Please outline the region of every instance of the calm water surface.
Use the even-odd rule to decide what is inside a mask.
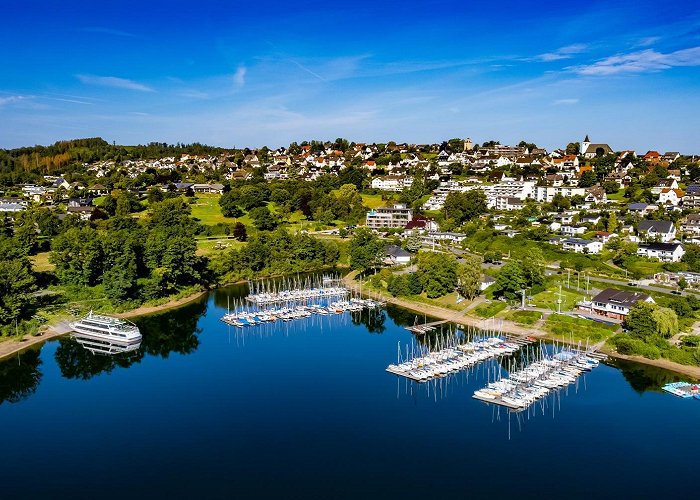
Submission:
[[[474,390],[485,384],[486,370],[482,369],[435,384],[411,385],[383,371],[395,359],[397,342],[409,343],[412,335],[400,325],[413,324],[414,314],[397,309],[353,318],[349,315],[317,318],[240,331],[219,322],[229,298],[242,292],[232,286],[179,310],[138,321],[145,339],[139,352],[115,357],[94,356],[70,339],[49,342],[42,348],[0,364],[0,422],[3,458],[0,473],[4,498],[137,498],[152,497],[195,498],[446,498],[450,497],[599,498],[696,497],[700,415],[700,400],[682,400],[660,392],[660,385],[675,378],[673,374],[638,365],[600,366],[559,400],[516,418],[470,398]]]

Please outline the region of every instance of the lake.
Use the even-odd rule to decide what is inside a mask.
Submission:
[[[628,362],[599,366],[559,398],[517,416],[472,399],[472,392],[486,384],[486,367],[427,384],[409,383],[384,371],[396,359],[397,343],[405,346],[413,337],[403,326],[414,322],[415,314],[399,309],[320,317],[243,329],[231,328],[220,321],[229,300],[245,291],[240,286],[221,289],[178,310],[137,320],[145,339],[139,351],[110,357],[91,354],[70,338],[50,341],[41,348],[0,363],[0,418],[3,458],[1,470],[3,497],[135,498],[156,497],[195,498],[446,498],[450,497],[607,498],[691,497],[696,488],[692,481],[698,469],[700,401],[680,399],[659,391],[661,385],[678,377],[668,372]]]

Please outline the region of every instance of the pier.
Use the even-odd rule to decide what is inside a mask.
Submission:
[[[418,382],[424,382],[470,368],[487,360],[511,355],[518,351],[524,346],[534,342],[534,340],[497,335],[475,337],[465,343],[461,343],[455,338],[448,342],[448,345],[433,351],[423,347],[418,349],[418,353],[408,351],[408,346],[406,346],[405,362],[402,358],[400,343],[397,347],[397,363],[389,365],[386,369],[387,372]]]
[[[552,356],[544,356],[540,359],[517,371],[512,371],[508,377],[501,378],[474,392],[473,398],[489,404],[505,407],[513,411],[521,411],[526,409],[536,402],[577,381],[582,374],[598,366],[601,358],[606,357],[592,351],[570,350],[563,350]]]

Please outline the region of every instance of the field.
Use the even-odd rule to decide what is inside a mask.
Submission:
[[[506,319],[514,322],[521,325],[533,325],[540,320],[543,315],[540,311],[513,311],[505,314],[504,317]]]
[[[233,239],[222,238],[218,239],[197,239],[197,255],[212,257],[232,248],[239,248],[245,245],[245,243]]]
[[[55,266],[49,262],[49,256],[50,252],[41,252],[33,256],[30,256],[30,260],[32,264],[32,267],[35,272],[49,272],[54,270]]]
[[[586,342],[595,343],[610,338],[619,327],[618,325],[609,325],[591,320],[587,319],[555,314],[551,314],[546,322],[545,328],[549,333],[548,338],[559,339],[569,341],[580,341],[585,344]]]
[[[558,311],[559,290],[557,285],[547,290],[533,296],[532,302],[536,307],[549,309],[554,312]],[[585,296],[584,293],[578,292],[572,289],[562,288],[561,295],[561,311],[567,311],[572,310],[576,305],[576,303],[583,300]]]
[[[363,204],[369,208],[374,209],[385,206],[387,202],[386,200],[382,200],[382,194],[362,194]]]
[[[214,225],[218,223],[230,223],[235,221],[237,219],[227,218],[222,215],[218,202],[220,198],[220,195],[214,194],[198,194],[196,197],[196,202],[190,205],[192,209],[192,216],[195,218],[200,220],[202,224],[209,225]]]
[[[481,304],[475,308],[474,308],[473,312],[480,317],[485,318],[489,318],[494,316],[506,308],[506,303],[499,300],[494,300],[493,302]]]

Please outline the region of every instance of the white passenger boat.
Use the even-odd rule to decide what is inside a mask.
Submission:
[[[125,346],[137,345],[141,343],[142,337],[138,327],[127,320],[96,314],[91,311],[88,315],[81,319],[70,324],[73,331],[81,337],[87,339],[92,339],[110,344]]]

